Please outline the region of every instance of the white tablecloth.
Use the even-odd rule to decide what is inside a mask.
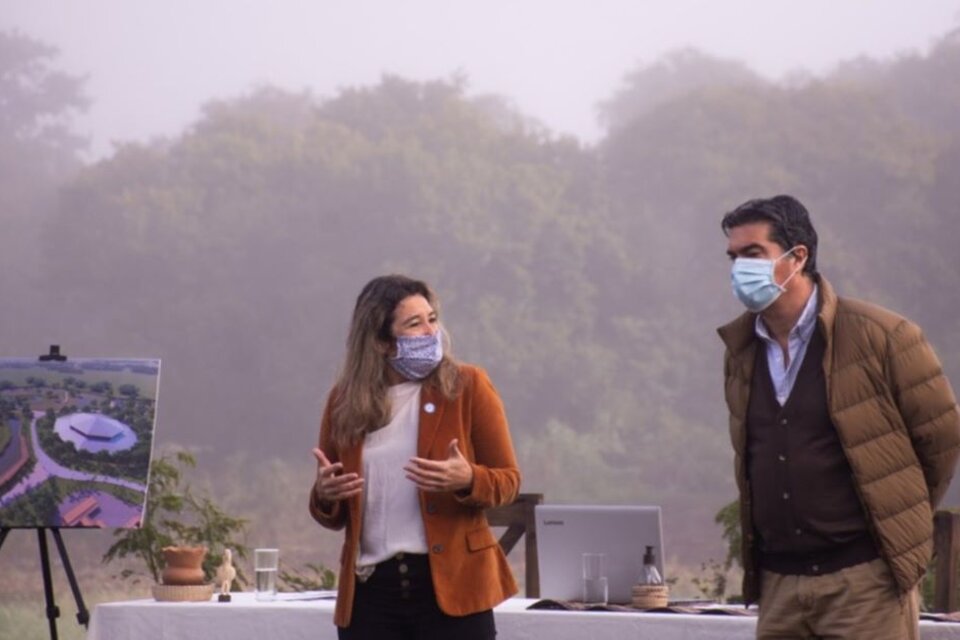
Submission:
[[[179,640],[195,638],[207,640],[336,640],[336,629],[332,623],[333,599],[296,601],[256,602],[251,593],[234,593],[232,603],[166,603],[144,600],[100,604],[94,609],[87,640]],[[494,611],[500,640],[620,640],[624,639],[689,640],[754,639],[755,617],[642,613],[552,611],[530,611],[526,609],[534,600],[515,598],[504,603]],[[960,639],[960,624],[922,621],[920,634],[924,640]]]

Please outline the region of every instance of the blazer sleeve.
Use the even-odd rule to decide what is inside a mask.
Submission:
[[[472,394],[469,417],[470,422],[469,429],[473,457],[471,463],[474,474],[473,486],[469,494],[455,494],[460,503],[481,508],[490,508],[511,503],[517,498],[521,477],[502,402],[486,372],[477,368],[465,391]]]
[[[904,319],[890,335],[888,362],[896,401],[922,468],[930,497],[931,505],[935,509],[943,497],[951,481],[960,451],[960,418],[956,398],[939,360],[918,326]]]
[[[347,518],[347,509],[343,501],[329,502],[324,502],[320,500],[316,492],[316,481],[310,488],[309,507],[310,514],[317,522],[324,527],[335,530],[341,529],[345,526]],[[337,449],[332,442],[331,431],[331,417],[334,393],[332,390],[328,397],[321,421],[319,441],[319,447],[331,463],[339,461],[340,457]]]

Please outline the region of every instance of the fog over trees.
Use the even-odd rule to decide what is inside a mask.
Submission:
[[[83,79],[64,73],[49,46],[19,32],[0,32],[0,273],[5,309],[0,338],[7,355],[31,355],[59,342],[68,356],[162,357],[157,444],[196,450],[208,482],[227,504],[250,516],[259,540],[309,556],[315,546],[332,563],[334,542],[313,532],[305,507],[320,408],[339,365],[355,295],[370,277],[395,270],[424,278],[436,287],[457,356],[487,367],[504,400],[524,475],[523,490],[543,492],[549,502],[660,503],[671,562],[692,565],[722,552],[712,514],[735,496],[721,376],[721,346],[714,329],[741,311],[730,292],[721,214],[749,198],[790,192],[808,205],[821,236],[819,267],[842,294],[869,299],[907,315],[924,327],[955,386],[960,385],[958,206],[960,199],[960,29],[945,33],[928,52],[847,62],[827,76],[775,83],[740,62],[685,48],[631,71],[598,107],[607,132],[595,145],[557,134],[501,97],[473,94],[462,76],[416,81],[392,75],[324,98],[267,85],[207,104],[201,116],[177,136],[122,145],[102,160],[81,162],[79,142],[65,118],[88,102]],[[960,502],[956,485],[947,500]]]

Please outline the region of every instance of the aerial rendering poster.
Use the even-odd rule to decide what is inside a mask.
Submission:
[[[62,362],[0,358],[0,528],[65,527],[97,527],[126,528],[139,527],[145,502],[155,422],[160,366],[159,359],[70,359]]]

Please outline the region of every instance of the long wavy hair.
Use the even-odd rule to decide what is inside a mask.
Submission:
[[[387,372],[389,352],[395,341],[391,328],[394,321],[397,304],[411,295],[422,295],[434,310],[439,313],[437,297],[426,283],[398,274],[376,277],[366,284],[357,298],[347,339],[345,359],[335,387],[331,437],[338,447],[346,447],[362,441],[365,435],[386,425],[390,417],[390,406],[387,391],[389,385]],[[460,390],[460,377],[458,364],[450,354],[449,333],[443,328],[444,356],[440,363],[422,383],[438,388],[443,396],[451,400],[456,398]]]

